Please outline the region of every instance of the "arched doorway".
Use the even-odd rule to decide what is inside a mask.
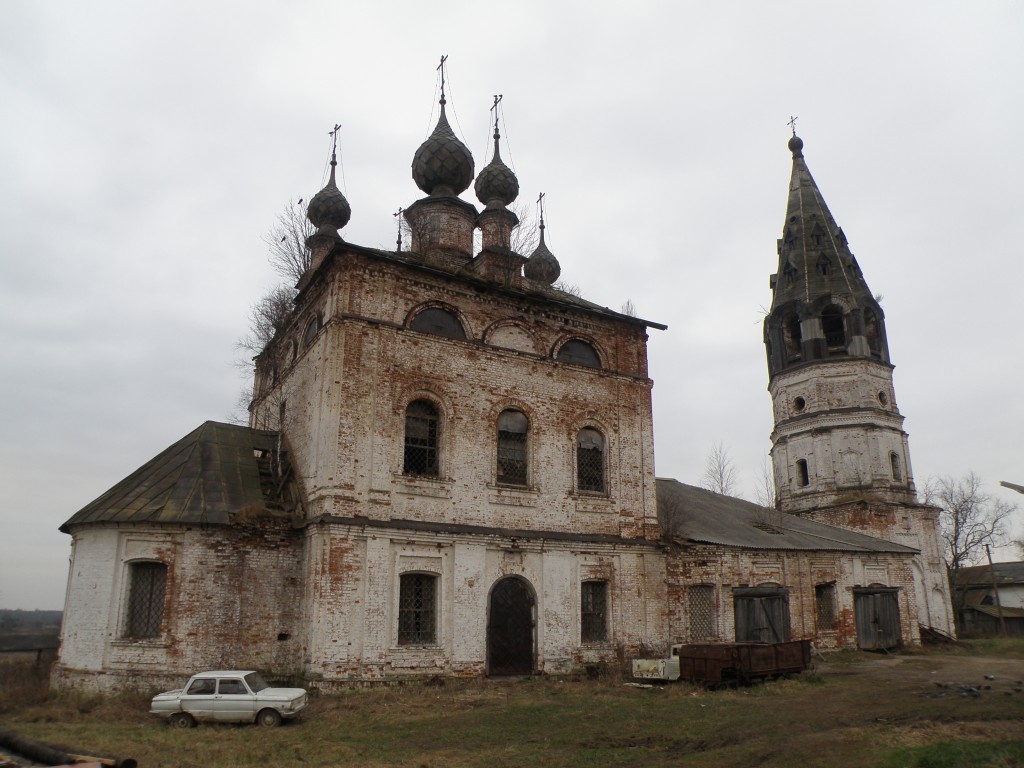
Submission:
[[[507,577],[498,581],[491,591],[487,627],[487,655],[488,675],[493,676],[530,675],[534,670],[534,610],[535,602],[530,585],[524,579],[517,577]]]

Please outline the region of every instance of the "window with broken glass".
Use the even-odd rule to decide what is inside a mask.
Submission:
[[[527,485],[527,452],[528,420],[522,412],[515,410],[505,410],[499,415],[498,424],[497,455],[497,480],[498,484]]]
[[[143,639],[159,637],[161,633],[167,574],[167,565],[156,562],[137,562],[128,564],[129,590],[124,636],[129,639]]]
[[[579,431],[577,442],[577,483],[579,491],[605,493],[604,440],[603,435],[597,430],[590,428],[586,428]]]
[[[606,641],[608,637],[608,584],[604,581],[584,581],[581,586],[581,641],[585,643]]]
[[[398,617],[398,645],[419,645],[436,643],[436,591],[437,576],[428,574],[413,573],[401,575]]]
[[[438,431],[439,417],[437,408],[428,400],[415,400],[407,406],[405,418],[405,437],[403,473],[407,475],[435,477],[439,476],[438,449]]]

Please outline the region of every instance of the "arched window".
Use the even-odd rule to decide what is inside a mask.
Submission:
[[[828,306],[822,313],[821,318],[822,326],[826,341],[827,346],[831,349],[846,348],[846,338],[843,314],[841,308],[833,304]]]
[[[168,566],[158,562],[133,562],[128,564],[128,597],[126,617],[124,625],[124,637],[130,639],[142,639],[159,637],[161,633]]]
[[[497,451],[497,482],[500,484],[527,485],[528,420],[524,414],[517,410],[508,409],[503,411],[498,417]]]
[[[420,312],[415,316],[410,324],[410,328],[417,331],[463,341],[467,339],[465,331],[460,321],[452,312],[436,307],[431,307]]]
[[[810,486],[808,464],[805,459],[800,459],[796,461],[796,466],[798,478],[798,484],[802,487]]]
[[[783,322],[783,339],[785,347],[786,355],[788,361],[800,359],[801,355],[801,345],[802,337],[801,326],[799,316],[795,313],[787,315]]]
[[[398,616],[398,645],[414,645],[433,644],[437,642],[437,576],[432,574],[414,573],[407,573],[400,576]]]
[[[605,493],[605,466],[604,455],[605,443],[603,435],[594,428],[585,428],[579,431],[577,442],[577,490],[591,492]]]
[[[600,359],[594,347],[588,342],[578,339],[571,339],[563,344],[558,351],[556,358],[559,362],[564,362],[596,368],[600,368],[601,364]]]
[[[864,317],[865,335],[871,355],[875,357],[881,357],[881,345],[878,320],[875,312],[871,309],[865,309],[863,316]]]
[[[303,347],[308,347],[312,342],[318,333],[320,326],[320,321],[319,316],[314,316],[308,323],[305,329],[303,337]]]
[[[439,425],[439,415],[436,406],[430,401],[421,399],[411,402],[407,407],[405,417],[404,474],[409,475],[435,477],[439,475],[438,449]]]
[[[902,482],[903,479],[902,474],[900,459],[896,452],[890,452],[889,457],[891,473],[891,479],[896,482]]]

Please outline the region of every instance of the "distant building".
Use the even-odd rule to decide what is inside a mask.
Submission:
[[[529,257],[511,250],[518,179],[500,160],[497,130],[493,160],[476,176],[472,156],[447,125],[442,96],[440,121],[413,158],[413,178],[425,195],[404,212],[412,233],[411,250],[388,252],[347,243],[337,232],[349,221],[350,206],[332,179],[310,202],[312,265],[301,281],[293,315],[258,358],[249,428],[206,422],[65,522],[73,548],[57,684],[111,687],[128,682],[164,683],[201,668],[258,667],[275,676],[301,676],[322,687],[419,675],[495,676],[569,672],[582,665],[614,662],[682,640],[761,640],[811,638],[822,647],[885,647],[919,642],[919,624],[954,632],[936,531],[936,509],[917,503],[902,418],[896,408],[882,314],[804,164],[799,139],[793,138],[794,169],[774,301],[764,328],[776,421],[772,451],[780,509],[771,510],[656,477],[646,331],[664,326],[607,309],[556,288],[560,265],[543,240]],[[460,198],[473,180],[482,211]]]
[[[959,615],[961,631],[966,635],[988,635],[1003,634],[1004,628],[1007,635],[1024,636],[1024,562],[1019,561],[967,567],[957,569],[955,580],[955,602]]]

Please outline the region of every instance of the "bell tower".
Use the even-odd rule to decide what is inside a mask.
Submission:
[[[769,278],[774,298],[764,328],[774,420],[771,452],[778,506],[784,512],[803,513],[856,499],[916,504],[907,437],[895,398],[883,310],[870,290],[842,229],[838,227],[809,171],[803,155],[803,141],[794,134],[789,143],[793,162],[785,224],[778,244],[779,270]]]

